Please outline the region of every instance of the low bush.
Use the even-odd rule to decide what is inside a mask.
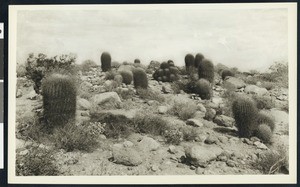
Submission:
[[[165,100],[163,96],[158,92],[154,91],[150,89],[148,89],[138,88],[136,91],[140,98],[146,100],[154,100],[160,102],[164,102]]]
[[[271,97],[266,96],[262,96],[254,95],[252,97],[253,99],[256,103],[257,108],[260,109],[271,109],[275,107],[275,101],[273,101]]]
[[[153,114],[143,113],[139,113],[134,117],[133,121],[135,128],[140,132],[155,135],[163,135],[166,130],[168,130],[168,125],[166,121],[161,118],[161,116]]]
[[[173,105],[172,106],[168,112],[169,114],[177,116],[182,120],[186,120],[192,118],[197,110],[197,105],[193,102],[178,101],[174,101]]]
[[[167,143],[175,145],[179,145],[183,140],[184,135],[183,134],[179,129],[169,129],[171,130],[167,130],[164,132],[164,136],[166,140],[166,144]]]

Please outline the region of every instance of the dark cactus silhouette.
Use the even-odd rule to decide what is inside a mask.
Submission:
[[[194,65],[197,69],[198,67],[203,59],[204,59],[204,57],[201,53],[197,53],[199,54],[196,54],[194,62]]]
[[[214,79],[214,66],[212,62],[206,59],[205,59],[201,61],[198,67],[198,73],[199,79],[203,78],[208,80],[211,83],[213,83]]]
[[[269,125],[265,124],[261,124],[261,126],[260,124],[255,132],[255,136],[257,137],[265,143],[271,143],[273,133],[272,132],[271,127],[270,129]]]
[[[140,64],[141,63],[139,59],[135,59],[134,62],[135,63]]]
[[[131,84],[131,83],[133,79],[133,73],[130,71],[123,70],[125,71],[120,71],[120,75],[121,75],[123,79],[123,83],[127,85]]]
[[[185,57],[185,61],[186,71],[189,72],[190,72],[190,68],[194,66],[194,63],[195,59],[193,55],[191,54],[187,54]]]
[[[42,82],[43,107],[44,111],[44,118],[46,123],[50,129],[56,126],[63,126],[67,123],[75,120],[76,106],[76,87],[74,81],[71,77],[65,75],[57,74],[53,74],[48,77]]]
[[[256,118],[257,124],[265,124],[269,126],[272,132],[274,131],[275,127],[275,123],[272,117],[264,113],[260,112],[259,112]]]
[[[211,87],[209,81],[208,81],[205,79],[199,79],[196,83],[194,88],[194,92],[200,96],[200,98],[206,100],[206,99],[210,99],[211,98],[212,90],[211,92]]]
[[[162,62],[160,66],[161,69],[165,69],[170,67],[170,65],[166,62]]]
[[[179,73],[179,69],[176,67],[170,67],[169,70],[170,68],[170,73],[173,74],[174,74],[178,75]]]
[[[175,65],[173,61],[172,60],[168,60],[168,62],[166,63],[168,63],[170,67],[174,67]]]
[[[103,52],[101,56],[101,67],[103,72],[109,71],[111,68],[111,57],[109,53],[107,52]]]
[[[228,70],[222,70],[221,72],[221,76],[223,80],[228,76],[234,77],[234,73],[232,71]]]
[[[254,131],[257,129],[256,116],[257,118],[258,110],[254,102],[252,99],[245,97],[238,97],[232,104],[232,110],[237,127],[239,136],[248,138],[252,136]]]
[[[136,68],[133,72],[134,87],[137,88],[142,88],[147,89],[148,87],[148,82],[147,75],[143,69],[141,68]]]
[[[170,81],[173,82],[178,80],[179,78],[177,74],[170,74]]]

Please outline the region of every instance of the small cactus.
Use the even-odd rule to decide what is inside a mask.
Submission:
[[[175,65],[173,61],[172,60],[168,60],[168,62],[167,62],[169,65],[169,67],[174,67]]]
[[[201,53],[197,53],[199,54],[196,54],[194,62],[194,67],[198,68],[198,67],[203,59],[204,59],[204,57]]]
[[[162,79],[163,82],[168,82],[168,80],[169,80],[167,76],[163,76]]]
[[[120,75],[122,76],[123,83],[127,85],[131,84],[131,83],[133,79],[133,73],[131,71],[123,70],[124,71],[120,71]]]
[[[265,143],[271,143],[273,133],[272,132],[271,127],[270,129],[269,125],[265,124],[260,124],[255,132],[255,136],[257,137]]]
[[[248,138],[252,136],[255,129],[257,129],[257,124],[255,120],[257,116],[258,111],[253,100],[247,97],[238,97],[232,104],[232,110],[237,127],[239,136]]]
[[[139,59],[135,59],[134,62],[136,64],[140,64],[141,63]]]
[[[137,88],[142,88],[147,89],[148,87],[148,82],[147,75],[143,69],[141,68],[136,68],[133,72],[134,87]]]
[[[213,83],[214,79],[214,66],[212,62],[206,59],[205,59],[201,61],[198,67],[198,71],[199,79],[203,78],[208,80],[211,83]]]
[[[179,74],[179,69],[176,67],[170,67],[169,70],[170,68],[170,73],[173,74]]]
[[[174,74],[170,74],[170,81],[173,82],[178,80],[178,78],[179,80],[178,75]]]
[[[171,69],[167,68],[162,71],[164,71],[164,75],[168,77],[170,76],[170,70]]]
[[[190,68],[194,66],[194,63],[195,59],[193,55],[191,54],[187,54],[185,57],[185,61],[186,71],[189,72],[190,72]]]
[[[228,70],[222,70],[221,73],[222,80],[223,80],[228,76],[234,77],[234,73],[232,71]]]
[[[109,53],[107,52],[103,52],[101,56],[101,67],[103,72],[109,71],[111,68],[111,57]]]
[[[195,93],[199,95],[201,99],[206,100],[206,99],[210,99],[211,97],[212,92],[211,89],[209,81],[208,81],[205,79],[200,79],[196,82],[195,86],[194,91],[195,89]]]
[[[162,62],[160,66],[161,69],[165,69],[170,67],[170,65],[166,62]]]
[[[275,127],[275,123],[273,118],[265,113],[261,112],[259,112],[256,118],[257,124],[265,124],[269,126],[272,132],[274,131]]]
[[[53,74],[48,77],[42,82],[43,107],[44,111],[43,116],[47,125],[51,129],[56,126],[63,126],[66,124],[75,120],[76,106],[76,87],[74,81],[71,77],[65,75],[57,74]]]

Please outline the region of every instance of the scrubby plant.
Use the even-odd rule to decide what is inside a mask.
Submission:
[[[272,101],[274,100],[270,97],[266,96],[252,95],[252,97],[256,103],[257,108],[260,109],[271,109],[275,107],[275,101]]]
[[[197,68],[198,68],[198,67],[203,59],[204,59],[204,57],[201,53],[197,53],[195,57],[194,63],[194,67]]]
[[[209,60],[205,59],[201,61],[198,67],[198,73],[199,79],[203,78],[208,80],[211,83],[215,82],[214,81],[214,66],[212,62]]]
[[[185,120],[192,118],[197,110],[197,105],[193,102],[189,101],[187,102],[185,101],[175,100],[168,112],[169,114],[174,115],[179,117],[180,119]]]
[[[108,80],[114,80],[114,78],[118,73],[117,72],[113,70],[108,70],[110,71],[105,72],[105,79]]]
[[[140,98],[146,100],[154,100],[160,102],[164,102],[165,99],[164,98],[159,92],[154,91],[150,89],[148,89],[138,88],[136,91]]]
[[[227,69],[223,70],[222,69],[221,74],[222,80],[226,80],[224,79],[228,76],[234,77],[234,73]]]
[[[165,130],[164,135],[165,138],[167,143],[175,145],[179,145],[184,139],[183,138],[183,133],[178,129],[168,129],[170,130]]]
[[[269,126],[272,132],[274,131],[275,127],[275,122],[273,118],[265,112],[260,111],[257,115],[256,118],[257,125],[258,124],[265,124]]]
[[[212,92],[211,87],[209,81],[208,81],[205,79],[200,79],[196,82],[195,86],[194,90],[195,90],[194,92],[200,96],[200,98],[204,100],[212,98],[211,97]]]
[[[249,138],[257,127],[256,119],[258,111],[253,100],[247,97],[238,97],[232,104],[232,110],[233,114],[237,127],[239,136]]]
[[[18,77],[25,77],[26,75],[26,68],[24,64],[19,64],[18,62],[16,70],[17,76]]]
[[[166,130],[168,129],[168,125],[166,121],[161,118],[161,116],[149,113],[139,113],[134,117],[133,121],[135,128],[140,132],[155,135],[163,135]]]
[[[93,150],[96,146],[98,144],[97,139],[98,137],[90,131],[90,129],[86,127],[86,125],[81,126],[81,125],[78,126],[73,123],[67,123],[65,126],[59,127],[53,132],[52,139],[55,144],[56,147],[62,149],[66,150],[68,152],[74,151],[75,150],[86,151],[88,152]]]
[[[147,75],[144,70],[140,68],[136,68],[133,72],[133,76],[134,86],[136,88],[140,88],[147,89],[148,87],[148,82]]]
[[[111,57],[109,53],[107,52],[103,52],[101,56],[101,67],[103,72],[109,71],[111,68]]]
[[[98,66],[97,65],[94,61],[90,60],[87,60],[83,61],[83,62],[80,66],[80,70],[83,72],[87,72],[91,70],[91,68]]]
[[[42,80],[46,75],[58,70],[63,71],[63,73],[68,74],[75,74],[75,64],[76,56],[72,54],[56,56],[49,58],[44,54],[40,53],[36,58],[32,52],[27,59],[27,60],[25,64],[26,70],[26,77],[34,82],[34,89],[37,94],[41,93],[40,92],[41,84]]]
[[[185,57],[185,63],[186,71],[189,72],[190,72],[190,68],[194,66],[194,63],[195,59],[193,55],[191,54],[187,54]]]
[[[46,123],[49,128],[56,126],[62,126],[71,121],[75,121],[76,105],[76,87],[74,83],[74,79],[69,76],[58,74],[53,74],[44,80],[42,84],[43,106],[44,112],[43,116]]]
[[[272,136],[273,134],[271,128],[270,129],[269,125],[265,124],[260,124],[257,129],[256,128],[254,135],[255,133],[256,138],[257,137],[265,143],[271,143]]]
[[[53,150],[49,150],[44,148],[39,147],[39,144],[28,149],[28,151],[25,155],[21,154],[20,155],[21,151],[17,151],[16,158],[16,175],[19,176],[56,176],[60,174],[58,167],[55,164],[55,159],[53,154]]]
[[[126,70],[118,72],[120,73],[123,79],[123,83],[125,83],[127,85],[131,84],[131,83],[133,79],[133,73],[131,71],[127,71]]]
[[[134,62],[135,63],[140,64],[141,63],[139,59],[135,59]]]

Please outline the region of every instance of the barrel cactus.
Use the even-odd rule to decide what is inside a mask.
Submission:
[[[257,129],[256,116],[257,118],[258,110],[253,100],[247,97],[238,97],[232,104],[232,110],[233,114],[237,127],[239,136],[248,138],[252,136],[254,131]]]
[[[275,127],[275,123],[273,118],[269,115],[268,114],[261,111],[262,112],[259,112],[256,118],[257,124],[265,124],[269,126],[272,132],[274,131]]]
[[[101,56],[101,67],[103,72],[109,71],[111,68],[111,57],[109,53],[107,52],[103,52]]]
[[[134,62],[136,64],[140,64],[141,63],[139,59],[135,59]]]
[[[270,129],[269,125],[265,124],[260,124],[256,130],[255,132],[255,136],[257,137],[265,143],[271,143],[273,133],[272,132],[271,127]]]
[[[198,67],[203,59],[204,59],[204,57],[201,53],[197,53],[199,54],[196,54],[194,62],[194,65],[197,69]]]
[[[160,66],[161,69],[165,69],[170,67],[170,65],[166,62],[162,62]]]
[[[199,79],[203,78],[208,80],[211,83],[213,83],[214,79],[214,66],[212,62],[209,60],[205,59],[201,61],[198,67],[198,71]]]
[[[190,68],[194,66],[194,63],[195,59],[193,55],[191,54],[187,54],[185,57],[185,61],[186,71],[189,72],[190,72]]]
[[[119,72],[123,79],[122,79],[124,84],[128,85],[131,84],[131,83],[133,79],[133,73],[132,72],[127,70],[124,70]]]
[[[234,73],[232,71],[228,70],[222,70],[221,72],[221,76],[223,80],[228,76],[234,77]]]
[[[168,62],[166,63],[168,63],[170,67],[174,67],[175,65],[173,61],[172,60],[168,60]]]
[[[133,72],[134,87],[136,88],[140,88],[147,89],[148,87],[148,82],[147,75],[143,69],[141,68],[136,68]]]
[[[46,123],[50,129],[56,126],[62,126],[66,124],[75,120],[76,106],[76,87],[73,79],[67,75],[57,74],[53,74],[43,80],[42,84],[43,106],[44,111],[43,116]]]
[[[194,92],[200,96],[200,98],[204,100],[209,99],[211,98],[212,92],[209,81],[208,81],[205,79],[199,79],[196,83],[194,88]]]

